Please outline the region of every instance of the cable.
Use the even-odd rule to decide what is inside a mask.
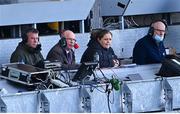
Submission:
[[[49,90],[51,86],[52,88],[51,89],[53,89],[53,85],[54,84],[50,84],[48,87]]]
[[[133,16],[131,16],[131,19],[134,24],[138,27],[139,26],[134,20]]]
[[[102,90],[98,89],[98,87],[94,86],[91,84],[90,86],[95,88],[97,90],[102,93],[106,93],[107,92],[105,88],[104,90],[103,86],[102,89],[105,91],[100,91]]]
[[[103,27],[107,29],[118,29],[120,25],[120,23],[118,21],[117,23],[115,17],[109,17],[105,19],[103,23]]]
[[[99,70],[103,76],[106,80],[109,80],[102,71],[100,67]]]
[[[44,82],[42,79],[35,77],[35,79],[41,81],[42,83],[46,83],[47,82],[47,78]]]
[[[37,85],[36,88],[38,90],[43,90],[47,89],[46,85],[41,83]]]
[[[110,100],[110,95],[111,91],[109,89],[107,96],[107,100],[109,113],[111,113]]]
[[[111,90],[113,92],[113,96],[112,99],[113,97],[112,102],[109,98],[109,102],[112,104],[114,104],[114,92],[115,91]]]
[[[65,81],[68,83],[70,83],[70,76],[71,78],[70,73],[69,71],[71,70],[67,70],[65,71],[66,75]]]
[[[57,79],[61,79],[61,77],[65,78],[63,79],[66,80],[65,75],[64,77],[63,73],[60,72],[60,77]]]
[[[113,73],[115,77],[115,78],[119,79],[119,78],[112,68],[109,69],[113,72]]]

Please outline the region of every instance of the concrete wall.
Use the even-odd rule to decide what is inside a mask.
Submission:
[[[135,42],[140,38],[144,36],[147,32],[148,28],[137,28],[139,29],[134,29],[116,30],[112,31],[113,35],[113,39],[112,46],[117,56],[123,58],[128,58],[132,56],[132,52]],[[7,63],[9,62],[9,57],[10,59],[11,54],[14,50],[18,44],[19,41],[21,41],[21,39],[8,39],[6,40],[0,40],[0,64]],[[180,30],[180,25],[176,26],[170,26],[168,29],[168,34],[166,35],[165,44],[166,47],[172,47],[176,48],[177,52],[180,53],[180,45],[179,47],[180,41],[180,35],[179,28]],[[76,34],[77,38],[77,40],[78,44],[79,42],[80,48],[75,50],[77,63],[78,62],[79,62],[83,53],[87,47],[87,42],[88,44],[90,34],[88,33],[84,33],[86,34]],[[59,38],[58,36],[46,36],[44,37],[40,37],[40,40],[42,44],[42,53],[45,58],[46,58],[48,51],[58,42]]]

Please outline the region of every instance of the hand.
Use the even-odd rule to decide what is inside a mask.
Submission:
[[[114,59],[113,62],[114,63],[114,67],[118,67],[119,65],[119,61],[116,59]]]

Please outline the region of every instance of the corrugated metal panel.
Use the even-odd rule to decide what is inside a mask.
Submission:
[[[23,3],[4,5],[0,5],[0,26],[7,25],[15,25],[22,24],[37,23],[50,22],[61,21],[80,20],[85,20],[88,15],[95,1],[96,0],[66,0],[68,1],[64,1],[60,2],[61,1],[45,2]]]
[[[180,6],[179,8],[180,1],[178,0],[131,0],[127,7],[127,9],[126,9],[124,14],[125,16],[132,15],[138,15],[147,14],[162,13],[178,12],[180,12]]]
[[[180,12],[180,6],[179,8],[180,1],[176,0],[112,0],[101,0],[101,16],[113,16],[122,15],[126,16],[133,15],[153,14],[158,13],[163,13],[176,12]]]

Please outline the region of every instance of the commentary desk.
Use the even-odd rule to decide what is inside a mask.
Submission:
[[[129,66],[125,66],[121,68],[101,69],[102,73],[98,70],[95,71],[96,76],[100,78],[104,76],[110,79],[112,78],[112,76],[122,80],[128,77],[135,76],[140,76],[143,78],[139,79],[133,78],[129,81],[121,81],[121,87],[119,91],[112,90],[109,94],[105,93],[106,87],[111,83],[101,83],[89,85],[79,85],[70,87],[54,89],[50,89],[37,91],[27,91],[22,88],[17,88],[7,82],[6,80],[2,79],[0,81],[0,88],[7,90],[6,94],[1,91],[0,104],[0,112],[14,112],[18,113],[23,112],[50,112],[54,113],[63,112],[71,113],[82,112],[92,112],[96,113],[109,112],[146,112],[169,111],[178,110],[180,107],[180,86],[178,86],[180,83],[180,77],[159,78],[155,75],[159,70],[162,64],[151,64],[153,65]]]

